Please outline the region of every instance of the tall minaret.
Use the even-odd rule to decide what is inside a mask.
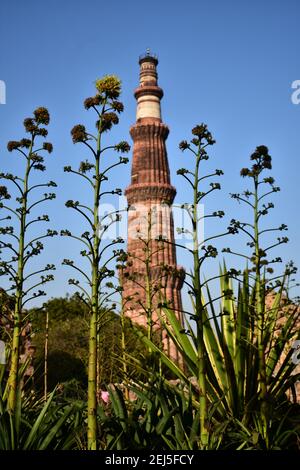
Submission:
[[[162,122],[160,101],[163,96],[163,90],[157,85],[157,73],[156,68],[158,61],[156,56],[148,52],[139,58],[140,70],[140,83],[134,94],[137,101],[136,123],[129,130],[134,143],[131,177],[131,183],[127,188],[125,194],[127,198],[129,208],[128,215],[128,247],[129,261],[127,269],[127,276],[123,282],[123,299],[132,298],[125,303],[126,315],[136,322],[143,326],[147,326],[147,307],[146,282],[149,290],[149,277],[154,306],[152,317],[153,329],[161,333],[164,350],[174,359],[179,359],[173,343],[169,339],[160,322],[161,314],[159,307],[160,301],[166,301],[175,312],[182,323],[182,314],[181,291],[184,275],[183,269],[177,267],[174,239],[174,227],[171,206],[176,194],[176,189],[171,185],[169,167],[165,142],[169,132],[168,127]],[[151,239],[151,249],[150,266],[146,262],[147,258],[149,263],[149,250],[146,245],[150,235]],[[157,241],[158,237],[163,238],[165,242]]]

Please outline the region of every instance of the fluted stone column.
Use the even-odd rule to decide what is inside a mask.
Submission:
[[[176,252],[174,243],[174,228],[172,210],[172,204],[176,194],[176,189],[171,185],[166,143],[169,132],[168,127],[162,122],[160,101],[163,96],[163,90],[157,85],[157,73],[156,69],[158,62],[156,57],[148,53],[140,58],[140,83],[134,94],[137,101],[136,123],[131,127],[130,132],[133,142],[133,155],[131,177],[131,182],[125,193],[129,205],[128,218],[128,245],[129,261],[123,281],[123,295],[125,300],[131,298],[125,305],[125,313],[135,322],[146,327],[147,321],[145,310],[140,306],[146,304],[145,291],[145,278],[146,274],[145,259],[145,244],[143,240],[149,239],[149,223],[151,242],[151,260],[150,275],[152,288],[157,291],[153,299],[153,330],[160,332],[164,350],[174,359],[179,361],[178,353],[161,324],[160,320],[162,312],[158,305],[165,300],[174,311],[182,324],[182,313],[181,290],[184,277],[184,270],[177,267]],[[157,240],[160,236],[165,242]]]

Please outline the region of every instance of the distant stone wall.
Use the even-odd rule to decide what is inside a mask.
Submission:
[[[300,327],[300,306],[294,304],[287,301],[288,300],[283,296],[281,303],[281,314],[277,321],[276,330],[273,345],[275,345],[276,340],[280,333],[288,318],[293,317],[294,319],[294,328],[295,336],[287,346],[285,352],[281,355],[278,366],[276,367],[275,372],[279,370],[280,367],[283,363],[287,353],[291,350],[291,348],[295,350],[294,352],[296,353],[295,346],[295,342],[299,333]],[[275,298],[275,293],[270,293],[267,297],[266,302],[266,306],[267,310],[272,308],[273,302]],[[300,381],[298,381],[296,385],[296,399],[297,403],[300,403]],[[295,362],[295,367],[293,373],[293,375],[300,373],[300,361],[297,365]],[[290,400],[293,400],[293,395],[290,389],[287,393]],[[296,362],[294,356],[291,360]],[[298,354],[294,354],[295,357]]]

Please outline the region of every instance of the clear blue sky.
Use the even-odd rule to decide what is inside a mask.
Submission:
[[[177,202],[189,200],[186,186],[176,174],[176,169],[192,162],[178,150],[178,141],[189,137],[191,128],[198,122],[206,122],[217,141],[206,169],[222,168],[226,174],[222,179],[222,191],[206,201],[206,211],[221,209],[226,211],[226,220],[205,227],[207,234],[226,227],[229,220],[241,214],[242,208],[229,198],[228,193],[241,191],[245,183],[239,176],[240,168],[248,165],[248,156],[258,144],[267,145],[273,158],[273,175],[283,190],[273,198],[276,206],[269,218],[271,226],[285,222],[289,227],[290,243],[278,252],[285,260],[293,259],[300,267],[299,240],[299,177],[300,173],[299,140],[300,107],[291,103],[292,81],[300,79],[299,44],[300,3],[296,0],[277,1],[199,0],[106,1],[96,0],[52,0],[47,2],[2,0],[0,6],[1,30],[0,79],[5,81],[7,89],[6,104],[0,106],[0,147],[1,171],[12,171],[18,168],[17,157],[6,151],[6,141],[23,137],[22,122],[37,106],[48,106],[52,119],[49,128],[49,138],[56,148],[48,160],[48,177],[59,184],[57,200],[44,208],[51,216],[49,227],[59,229],[68,227],[81,233],[84,229],[76,215],[64,207],[64,201],[71,198],[86,200],[86,186],[78,181],[75,176],[62,173],[63,166],[71,164],[75,165],[88,154],[71,143],[70,130],[73,125],[81,122],[91,126],[94,118],[81,107],[84,98],[94,93],[93,82],[104,74],[116,73],[122,80],[125,109],[120,124],[112,135],[115,142],[124,139],[130,140],[129,127],[135,120],[135,101],[132,92],[138,82],[138,56],[149,46],[159,57],[159,82],[165,93],[162,105],[164,121],[169,125],[168,151],[173,183],[178,189]],[[49,296],[62,295],[70,289],[66,283],[71,271],[60,266],[61,258],[73,258],[80,247],[65,239],[53,239],[48,242],[49,249],[40,257],[39,263],[53,262],[57,264],[56,282],[48,285]],[[124,188],[129,182],[130,166],[114,174],[112,184]],[[223,244],[239,248],[244,244],[234,237]],[[178,256],[180,264],[187,264],[185,259],[179,252]],[[234,258],[228,258],[228,265],[235,265]]]

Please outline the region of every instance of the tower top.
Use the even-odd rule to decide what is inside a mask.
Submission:
[[[158,58],[156,54],[152,53],[151,54],[150,48],[147,48],[145,53],[140,55],[139,58],[139,62],[140,66],[143,62],[154,62],[155,65],[159,64],[158,63]]]
[[[163,90],[158,85],[157,81],[158,77],[156,68],[158,63],[157,55],[150,52],[150,49],[147,49],[145,54],[141,55],[139,58],[140,71],[139,78],[139,85],[134,94],[137,101],[137,121],[144,118],[157,120],[161,120],[160,100],[163,96]]]

